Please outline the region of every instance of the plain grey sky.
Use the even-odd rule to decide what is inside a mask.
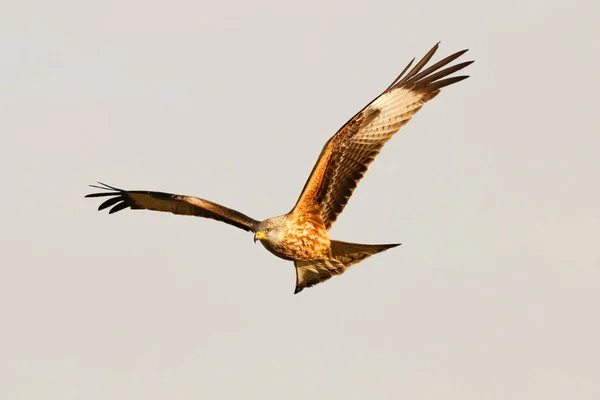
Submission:
[[[4,3],[0,15],[0,167],[3,189],[0,283],[0,399],[367,399],[600,399],[600,139],[598,133],[599,3],[590,1],[474,1],[385,2],[309,1],[159,2],[132,0],[85,2],[60,0]],[[365,243],[403,242],[403,246],[373,257],[332,280],[295,296],[293,264],[273,257],[242,231],[213,221],[146,212],[97,213],[98,202],[82,198],[95,180],[130,189],[160,190],[206,197],[261,219],[290,210],[324,143],[346,120],[384,89],[412,57],[421,56],[441,39],[440,57],[467,47],[471,78],[447,89],[423,109],[382,151],[331,232],[334,238]]]

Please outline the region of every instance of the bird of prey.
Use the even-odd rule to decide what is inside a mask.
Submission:
[[[289,213],[259,221],[232,209],[204,199],[190,196],[143,190],[124,190],[101,183],[91,186],[105,191],[87,195],[86,197],[109,197],[99,207],[99,211],[111,207],[110,214],[126,208],[152,210],[214,219],[254,233],[254,241],[260,241],[265,248],[276,256],[294,262],[296,270],[296,280],[295,293],[342,273],[349,267],[375,254],[400,244],[361,244],[344,242],[330,239],[328,232],[346,205],[356,186],[384,145],[426,102],[434,98],[445,87],[463,80],[469,76],[449,76],[474,62],[469,61],[447,66],[468,50],[459,51],[428,67],[428,63],[438,49],[439,42],[411,69],[414,58],[386,90],[355,115],[326,142],[296,203]]]

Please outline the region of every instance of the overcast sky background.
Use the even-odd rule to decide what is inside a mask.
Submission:
[[[600,136],[598,132],[599,4],[591,1],[522,1],[484,2],[472,0],[415,2],[302,1],[290,6],[276,0],[247,2],[41,1],[3,3],[0,14],[0,176],[3,184],[0,275],[0,399],[394,399],[600,399]],[[326,140],[348,119],[387,86],[413,56],[420,57],[441,39],[438,59],[462,48],[471,48],[464,58],[477,60],[467,71],[472,78],[449,88],[428,105],[383,149],[330,234],[336,239],[367,243],[403,242],[403,246],[373,257],[339,277],[294,296],[294,266],[269,254],[245,232],[214,221],[147,212],[97,213],[98,201],[82,198],[96,180],[128,189],[146,189],[196,195],[233,207],[259,220],[290,210]]]

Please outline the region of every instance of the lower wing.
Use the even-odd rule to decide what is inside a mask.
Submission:
[[[114,213],[127,208],[137,210],[141,209],[166,212],[170,212],[174,214],[195,216],[213,219],[232,225],[244,230],[254,232],[254,226],[260,222],[237,211],[197,197],[160,192],[136,190],[130,191],[117,188],[99,182],[100,186],[94,185],[89,186],[105,191],[86,195],[85,198],[108,197],[99,207],[98,211],[111,207],[109,213]]]

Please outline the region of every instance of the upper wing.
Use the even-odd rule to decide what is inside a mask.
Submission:
[[[441,69],[468,51],[464,50],[453,54],[423,70],[438,48],[439,42],[404,76],[414,60],[409,63],[402,72],[382,94],[371,102],[344,125],[325,145],[314,167],[292,212],[318,209],[324,224],[329,230],[347,203],[353,191],[371,163],[388,140],[429,100],[436,96],[442,88],[467,78],[467,76],[446,77],[468,66],[474,61],[465,62]]]
[[[197,197],[150,191],[128,191],[120,189],[102,183],[98,183],[103,186],[89,185],[92,187],[108,191],[86,195],[85,197],[110,197],[99,206],[98,211],[112,206],[109,212],[111,214],[126,208],[152,210],[157,211],[170,212],[174,214],[196,216],[215,219],[248,231],[254,231],[254,226],[259,222],[239,212],[220,205]]]

